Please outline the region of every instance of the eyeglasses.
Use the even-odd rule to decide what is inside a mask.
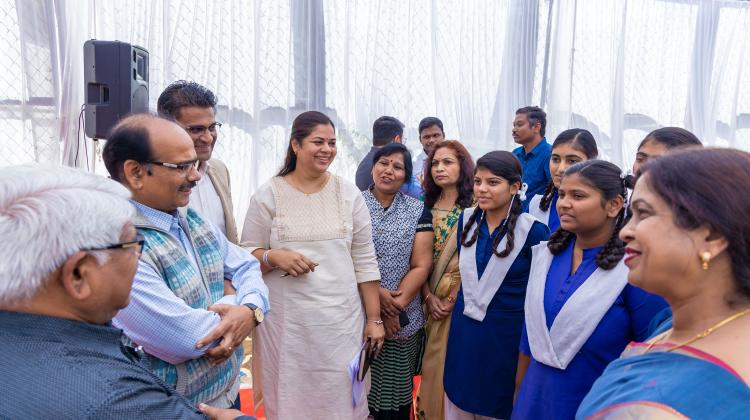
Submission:
[[[190,171],[192,169],[198,170],[200,161],[198,160],[177,164],[165,162],[155,161],[148,161],[145,163],[158,165],[174,170],[183,175],[187,175]]]
[[[101,251],[119,249],[134,249],[135,252],[140,255],[144,245],[145,241],[144,237],[137,233],[135,240],[123,242],[100,248],[90,248],[82,249],[82,251]]]
[[[211,135],[216,135],[218,131],[222,124],[218,122],[214,122],[208,126],[196,125],[185,127],[183,128],[192,136],[198,136],[203,135],[207,130]]]

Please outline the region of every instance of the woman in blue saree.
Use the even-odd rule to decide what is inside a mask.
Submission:
[[[580,419],[626,418],[747,418],[750,413],[750,359],[746,356],[750,343],[750,189],[750,154],[732,149],[693,149],[668,155],[644,167],[635,187],[632,202],[632,217],[619,235],[627,244],[626,263],[630,269],[628,280],[632,284],[664,297],[671,306],[673,315],[659,326],[652,337],[644,343],[631,343],[620,358],[610,364],[585,398],[575,416]]]

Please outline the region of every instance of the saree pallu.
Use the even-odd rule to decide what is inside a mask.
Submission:
[[[750,417],[750,387],[724,362],[704,352],[686,346],[674,352],[666,352],[672,345],[656,345],[646,354],[647,343],[631,343],[620,358],[611,363],[594,385],[583,401],[576,415],[577,419],[608,419],[631,418],[684,419],[686,418],[737,419]]]
[[[426,342],[422,363],[422,376],[417,401],[416,413],[418,419],[435,420],[442,420],[444,416],[444,401],[443,374],[451,316],[450,314],[441,320],[432,319],[428,312],[425,326]],[[455,207],[449,211],[433,209],[433,228],[435,233],[434,264],[433,272],[429,280],[429,285],[432,295],[443,300],[450,292],[460,281],[458,261],[456,232],[458,218],[461,212],[460,207]]]

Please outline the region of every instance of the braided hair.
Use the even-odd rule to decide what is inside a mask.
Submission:
[[[625,200],[627,195],[627,187],[625,181],[621,176],[620,168],[609,162],[594,159],[575,164],[566,170],[564,177],[576,174],[587,184],[601,193],[603,198],[602,205],[620,195]],[[613,232],[601,251],[596,255],[596,263],[598,267],[607,270],[614,268],[624,256],[624,243],[619,237],[619,233],[625,222],[625,207],[623,206],[615,218]],[[576,235],[574,232],[566,231],[561,227],[551,235],[548,244],[548,248],[553,255],[557,255],[567,248]]]
[[[563,131],[559,134],[553,143],[551,149],[553,150],[562,145],[569,144],[574,149],[584,154],[587,159],[595,159],[598,155],[598,149],[593,135],[587,130],[579,128],[574,128]],[[553,181],[551,179],[542,196],[539,206],[540,210],[544,211],[548,211],[554,196],[557,191]]]
[[[486,154],[477,161],[475,172],[479,169],[485,169],[489,171],[494,175],[504,179],[510,184],[516,183],[521,184],[522,180],[522,168],[520,163],[516,157],[511,153],[506,151],[494,151]],[[493,253],[498,257],[503,258],[508,256],[514,247],[514,230],[519,216],[522,212],[522,200],[514,194],[511,198],[511,202],[508,215],[501,225],[501,231],[495,238],[493,242]],[[479,226],[475,229],[471,237],[467,239],[468,233],[475,222],[480,223],[476,219],[485,213],[477,207],[467,221],[462,233],[461,242],[462,246],[467,247],[471,246],[476,242],[479,231]],[[501,251],[496,250],[504,234],[507,238],[506,247]]]

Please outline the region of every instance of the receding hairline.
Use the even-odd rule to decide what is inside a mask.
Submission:
[[[173,129],[176,136],[182,136],[192,147],[194,144],[192,140],[185,130],[172,120],[158,115],[148,114],[135,114],[127,117],[120,121],[113,131],[125,129],[136,130],[144,130],[146,134],[148,145],[152,159],[160,152],[163,142],[154,140],[175,137],[169,135],[168,130]]]
[[[157,121],[162,120],[167,122],[171,122],[171,121],[163,117],[151,114],[145,113],[137,114],[130,115],[124,118],[117,123],[113,129],[113,131],[125,128],[146,128],[147,123],[151,121]]]
[[[154,130],[161,128],[172,127],[179,130],[184,133],[184,130],[176,122],[171,119],[157,115],[149,114],[135,114],[125,118],[118,123],[113,130],[113,132],[123,129],[142,129],[147,132],[149,141],[151,143],[153,139]]]

